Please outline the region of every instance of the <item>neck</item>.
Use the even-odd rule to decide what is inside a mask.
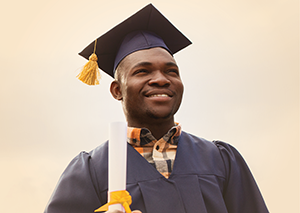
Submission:
[[[175,125],[173,116],[172,119],[170,119],[166,121],[162,121],[158,119],[154,121],[150,122],[149,121],[145,122],[138,121],[138,122],[131,121],[130,119],[127,119],[128,123],[128,126],[133,127],[142,128],[146,128],[150,130],[152,134],[156,139],[160,139],[161,138]]]

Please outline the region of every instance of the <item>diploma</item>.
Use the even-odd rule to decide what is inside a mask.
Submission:
[[[126,190],[126,177],[127,155],[127,123],[123,122],[114,122],[110,124],[109,133],[108,156],[109,161],[108,170],[108,203],[110,200],[110,192],[118,191],[122,190]],[[114,204],[109,206],[109,211],[118,210],[124,212],[126,212],[121,204]]]

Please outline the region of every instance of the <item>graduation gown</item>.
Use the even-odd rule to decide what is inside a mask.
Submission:
[[[172,173],[168,180],[164,177],[136,151],[133,147],[128,144],[127,177],[127,190],[131,195],[133,201],[131,205],[131,210],[140,210],[144,213],[267,213],[268,211],[258,188],[248,167],[242,157],[235,148],[225,143],[217,141],[212,143],[182,131],[178,144],[177,152]],[[76,157],[71,162],[63,173],[45,209],[45,213],[92,213],[96,209],[107,202],[108,174],[108,143],[106,142],[90,152],[82,152]]]

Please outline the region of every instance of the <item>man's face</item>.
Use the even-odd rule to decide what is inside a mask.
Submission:
[[[129,55],[122,61],[121,68],[122,76],[120,86],[120,100],[122,100],[123,108],[126,117],[129,123],[138,121],[139,123],[150,122],[154,119],[173,119],[173,115],[177,112],[181,102],[183,91],[183,85],[179,74],[179,70],[173,57],[163,48],[151,48],[153,49],[140,50]]]

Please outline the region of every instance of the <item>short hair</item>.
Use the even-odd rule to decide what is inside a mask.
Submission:
[[[119,82],[122,82],[124,75],[124,70],[123,61],[125,60],[122,60],[117,67],[115,71],[114,76],[115,80]]]

